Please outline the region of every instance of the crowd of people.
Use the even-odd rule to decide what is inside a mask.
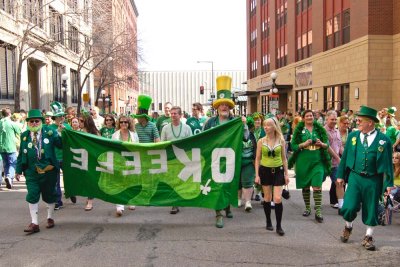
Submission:
[[[374,250],[373,230],[378,223],[377,205],[383,194],[400,194],[400,129],[395,117],[396,108],[392,107],[378,111],[363,105],[356,114],[351,110],[330,110],[326,112],[307,110],[293,114],[276,111],[268,114],[254,113],[242,118],[244,132],[240,178],[238,189],[238,207],[242,206],[243,200],[245,212],[252,212],[252,200],[261,200],[265,214],[267,231],[275,230],[270,215],[274,208],[276,220],[275,229],[279,236],[285,235],[282,225],[283,210],[282,191],[289,182],[289,169],[294,168],[297,189],[301,189],[304,205],[303,216],[308,217],[313,213],[318,224],[324,221],[322,206],[322,184],[328,176],[331,181],[329,196],[331,207],[336,208],[345,221],[345,226],[340,240],[347,242],[352,232],[353,221],[362,208],[362,221],[367,228],[362,244],[367,250]],[[28,192],[26,197],[32,221],[24,231],[30,234],[39,232],[38,213],[40,195],[47,204],[47,228],[54,228],[54,211],[64,207],[61,187],[62,153],[61,135],[64,129],[84,132],[110,139],[136,143],[151,143],[181,139],[198,134],[236,118],[232,112],[235,106],[230,95],[231,77],[221,75],[217,80],[217,99],[211,103],[216,112],[216,116],[206,117],[201,103],[192,103],[192,117],[183,118],[184,113],[180,107],[168,102],[164,103],[164,114],[160,116],[148,116],[152,100],[150,96],[139,95],[137,114],[131,115],[99,114],[98,107],[92,107],[89,111],[83,110],[79,113],[72,107],[64,108],[61,103],[53,102],[49,111],[34,109],[13,114],[9,108],[3,108],[0,123],[0,145],[6,188],[12,189],[14,181],[24,175]],[[222,210],[216,210],[216,227],[223,228],[224,224]],[[94,197],[87,197],[84,211],[91,211],[94,206]],[[115,213],[118,218],[123,215],[125,206],[118,204]],[[234,217],[229,204],[224,210],[227,218]],[[175,206],[170,209],[170,214],[176,214],[181,210]],[[73,196],[71,202],[76,204],[77,198]],[[129,206],[129,210],[134,210],[136,206]],[[310,206],[313,197],[314,209]]]

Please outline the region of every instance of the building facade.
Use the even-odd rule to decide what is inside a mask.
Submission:
[[[164,104],[169,101],[175,106],[180,106],[182,110],[191,113],[192,104],[198,102],[202,104],[205,110],[210,109],[212,100],[215,98],[216,86],[215,78],[222,75],[229,75],[232,79],[232,85],[231,92],[235,94],[236,108],[237,112],[241,114],[246,114],[246,104],[247,99],[239,95],[245,92],[247,86],[243,83],[246,79],[246,71],[223,71],[215,70],[213,71],[147,71],[139,72],[139,82],[140,94],[145,94],[151,96],[153,100],[151,111],[160,113],[163,113]],[[204,93],[201,95],[201,85]]]
[[[106,64],[100,64],[95,73],[95,103],[106,112],[125,113],[134,112],[133,107],[138,94],[139,89],[137,71],[138,73],[137,22],[138,12],[134,0],[99,0],[94,2],[94,11],[95,9],[98,17],[93,19],[93,31],[96,36],[94,46],[96,53],[102,55],[94,59],[96,65],[102,60]],[[102,95],[101,90],[106,94]]]
[[[85,50],[84,40],[91,37],[92,30],[89,7],[92,1],[86,0],[75,1],[69,0],[5,0],[0,2],[0,106],[7,106],[14,107],[16,100],[19,104],[19,109],[28,110],[32,108],[49,109],[49,104],[53,101],[63,102],[68,106],[76,106],[79,98],[79,79],[87,76],[85,83],[80,84],[86,91],[93,94],[93,76],[89,73],[93,63],[88,59],[85,64],[79,65],[80,59]]]
[[[334,109],[339,110],[344,108],[358,110],[360,105],[367,105],[377,109],[398,105],[397,100],[400,96],[400,1],[392,0],[368,0],[364,1],[350,0],[247,0],[247,45],[248,105],[251,112],[259,111],[266,112],[276,109],[283,111],[295,111],[307,109],[320,110]],[[278,73],[275,81],[271,79],[272,72]],[[274,83],[278,89],[276,93],[271,91]]]

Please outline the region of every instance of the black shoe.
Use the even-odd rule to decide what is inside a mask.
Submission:
[[[316,214],[315,213],[315,218],[317,222],[322,223],[323,221],[323,217]]]
[[[310,210],[305,210],[302,215],[302,216],[306,217],[310,216],[311,212]]]
[[[76,196],[71,196],[73,197],[70,197],[71,202],[74,204],[78,201],[77,200]]]
[[[59,204],[60,203],[56,203],[54,209],[54,210],[58,210],[62,208],[63,207],[63,203]]]
[[[172,207],[171,212],[170,210],[170,214],[177,214],[179,212],[179,208],[177,207]]]
[[[282,228],[278,228],[277,227],[276,232],[279,236],[283,236],[285,233]]]
[[[259,195],[257,194],[255,197],[255,201],[260,201],[261,199]]]
[[[275,230],[274,229],[272,225],[268,225],[267,223],[266,230],[271,231]]]
[[[10,180],[7,176],[5,179],[6,187],[8,189],[12,189],[12,184],[11,186]]]

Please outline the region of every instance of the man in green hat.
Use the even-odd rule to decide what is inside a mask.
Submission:
[[[61,133],[64,128],[71,130],[73,128],[65,121],[65,117],[66,113],[64,112],[64,108],[61,103],[57,102],[54,102],[50,104],[51,113],[53,113],[52,120],[53,120],[53,124],[49,125],[49,128],[56,132],[61,136]],[[60,172],[58,172],[56,188],[57,192],[57,202],[55,205],[55,210],[58,210],[63,207],[62,197],[62,193],[61,189],[60,180],[61,179]],[[59,163],[61,170],[62,168],[63,153],[62,149],[60,149],[56,147],[55,149],[56,157]],[[76,197],[71,197],[71,200],[74,204],[76,201]]]
[[[137,114],[132,116],[138,120],[135,126],[139,139],[139,143],[151,143],[160,141],[160,136],[156,126],[153,122],[150,121],[151,119],[148,114],[148,111],[152,102],[152,97],[145,95],[138,95],[138,107]]]
[[[47,203],[48,209],[47,220],[47,224],[46,228],[54,228],[54,223],[53,214],[56,201],[57,201],[57,194],[56,190],[57,176],[59,172],[59,165],[55,151],[55,147],[62,148],[62,143],[61,138],[57,132],[52,130],[47,126],[43,124],[44,119],[39,109],[33,109],[28,112],[27,120],[28,124],[28,130],[21,134],[21,142],[16,169],[17,177],[24,173],[26,179],[27,193],[26,200],[29,204],[29,208],[32,221],[24,231],[29,234],[36,233],[40,231],[38,223],[38,212],[40,195],[42,200]]]
[[[345,227],[341,239],[346,244],[351,234],[354,220],[357,216],[357,212],[362,208],[362,221],[367,227],[366,234],[361,244],[368,250],[375,250],[374,241],[372,237],[374,228],[378,223],[377,211],[379,200],[386,188],[393,186],[393,178],[392,149],[390,140],[387,136],[375,128],[375,123],[379,122],[376,110],[366,106],[361,106],[358,116],[357,123],[359,131],[355,131],[349,134],[337,173],[337,182],[342,186],[346,177],[348,180],[348,186],[345,194],[343,207],[339,210],[345,221]]]

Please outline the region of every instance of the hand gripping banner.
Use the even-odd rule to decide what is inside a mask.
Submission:
[[[200,207],[215,209],[223,209],[230,204],[237,206],[237,195],[241,162],[243,131],[243,122],[238,118],[194,136],[180,140],[146,144],[132,143],[111,140],[77,131],[64,130],[62,135],[63,143],[63,170],[65,194],[67,198],[71,196],[81,196],[92,197],[112,203],[142,206],[177,206]]]

